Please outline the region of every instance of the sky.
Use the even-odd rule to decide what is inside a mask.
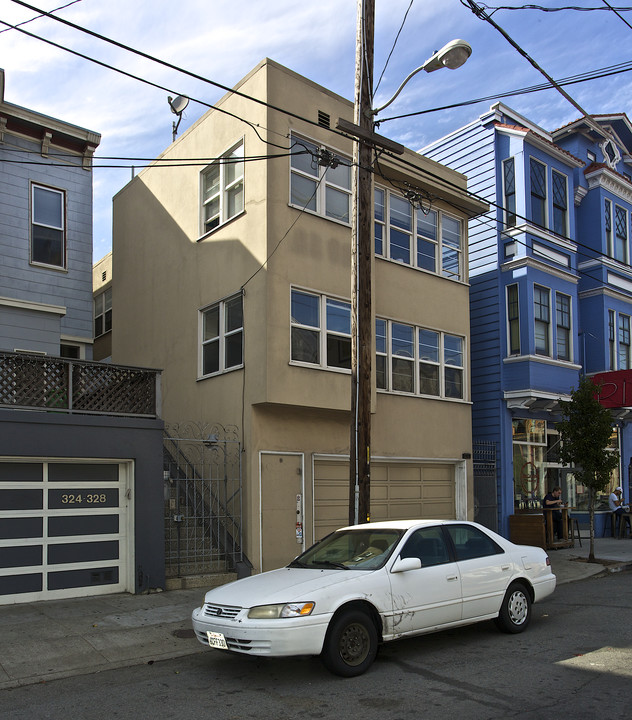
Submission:
[[[180,134],[207,111],[207,106],[222,97],[225,91],[179,71],[183,70],[231,88],[266,56],[351,100],[354,94],[356,19],[356,0],[179,0],[29,0],[35,11],[13,0],[0,0],[0,66],[5,70],[5,100],[102,134],[94,162],[94,262],[112,250],[112,198],[144,164],[135,158],[155,158],[171,143],[173,119],[166,97],[180,95],[192,98],[181,119]],[[546,80],[495,27],[474,14],[465,0],[375,0],[375,107],[386,102],[408,74],[448,41],[459,37],[470,43],[474,53],[462,68],[415,75],[392,106],[381,113],[380,133],[415,150],[479,117],[496,99],[479,100],[543,84]],[[559,80],[622,65],[623,72],[567,86],[566,90],[587,113],[626,112],[632,118],[632,60],[632,9],[615,0],[572,0],[541,0],[537,6],[513,0],[480,2],[495,23],[551,77]],[[550,132],[581,115],[578,110],[555,89],[504,97],[501,101]],[[169,68],[39,13],[46,12],[176,67]],[[149,84],[94,63],[93,59],[155,84]],[[406,113],[423,113],[412,117],[386,120]],[[27,22],[19,27],[31,36],[9,26]],[[460,107],[448,107],[471,101],[479,101]]]

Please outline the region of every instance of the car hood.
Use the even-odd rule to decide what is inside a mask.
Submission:
[[[298,601],[313,601],[319,595],[334,586],[343,583],[361,583],[380,571],[363,571],[328,569],[282,568],[232,582],[209,591],[204,598],[207,603],[245,607],[267,604],[284,603]]]

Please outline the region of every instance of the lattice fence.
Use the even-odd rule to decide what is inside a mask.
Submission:
[[[13,353],[0,353],[0,407],[47,410],[66,412],[156,417],[158,413],[157,402],[157,389],[158,371],[109,364]]]

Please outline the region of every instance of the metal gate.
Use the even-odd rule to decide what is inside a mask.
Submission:
[[[244,564],[250,566],[242,551],[242,501],[241,446],[237,428],[193,423],[166,426],[164,442],[165,537],[166,576],[171,577],[232,571],[244,574]]]
[[[496,443],[491,441],[473,441],[473,479],[474,501],[474,520],[484,526],[494,531],[498,531],[498,502],[497,479],[497,452]]]

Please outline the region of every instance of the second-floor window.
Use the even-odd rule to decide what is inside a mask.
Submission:
[[[331,368],[347,370],[351,368],[351,306],[349,302],[319,294],[293,289],[291,293],[291,361],[319,366],[323,368]]]
[[[200,348],[201,352],[200,363],[200,376],[204,377],[221,373],[243,366],[243,296],[239,294],[216,303],[200,311]]]
[[[351,199],[351,165],[348,159],[327,148],[292,134],[291,176],[290,181],[290,204],[344,223],[350,223]]]
[[[571,361],[571,297],[560,293],[556,293],[556,337],[557,359],[567,361]]]
[[[630,350],[630,316],[621,314],[619,314],[618,325],[618,370],[624,370],[631,369],[630,362],[631,357]]]
[[[446,398],[464,399],[464,341],[462,337],[393,321],[376,318],[376,388],[389,391]]]
[[[414,205],[405,198],[381,188],[376,188],[374,195],[374,245],[376,255],[408,265],[433,272],[455,280],[462,280],[464,275],[463,240],[462,224],[461,220],[442,211],[424,208]]]
[[[112,288],[109,288],[94,298],[94,337],[96,338],[108,332],[112,329]]]
[[[550,356],[550,291],[546,288],[539,286],[534,286],[534,319],[535,341],[535,353],[541,355]]]
[[[615,204],[615,223],[614,221],[615,233],[614,258],[622,262],[627,262],[628,254],[628,214],[625,209]]]
[[[202,193],[202,234],[208,233],[215,228],[244,211],[244,153],[243,140],[219,158],[201,173]]]
[[[507,309],[508,337],[509,355],[519,355],[521,351],[520,336],[519,298],[518,284],[507,286]]]
[[[63,268],[65,264],[66,249],[65,244],[65,199],[64,192],[55,189],[33,184],[31,190],[31,262],[41,264]]]

